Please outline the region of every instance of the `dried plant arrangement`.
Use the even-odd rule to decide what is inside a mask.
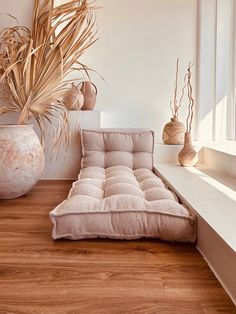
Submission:
[[[194,104],[195,104],[192,91],[193,91],[192,86],[191,80],[192,74],[191,70],[195,62],[194,60],[193,62],[189,62],[188,68],[187,71],[187,88],[189,104],[188,105],[188,115],[186,121],[186,132],[190,133],[192,128],[193,115],[194,111]]]
[[[189,62],[187,72],[187,81],[186,79],[187,84],[188,102],[189,100],[188,109],[188,113],[186,121],[186,129],[184,137],[184,144],[182,150],[179,152],[178,159],[181,165],[185,167],[192,167],[196,165],[198,161],[198,153],[195,149],[192,143],[192,132],[191,134],[192,127],[194,108],[194,104],[195,104],[193,96],[193,91],[191,79],[192,77],[192,72],[191,70],[195,62],[194,60],[193,62]]]
[[[179,98],[178,98],[179,76],[179,58],[177,58],[176,65],[176,70],[174,87],[173,98],[170,102],[170,106],[172,114],[171,121],[165,124],[162,134],[162,139],[164,143],[164,144],[171,145],[176,145],[183,144],[184,140],[185,125],[180,121],[178,119],[179,110],[181,106],[185,93],[185,92],[187,85],[187,73],[185,74],[183,87],[181,89],[181,94]]]
[[[71,72],[77,72],[78,81],[84,75],[80,74],[85,71],[88,75],[89,68],[80,62],[80,57],[97,39],[96,22],[95,11],[97,8],[94,3],[90,3],[86,0],[71,0],[62,5],[54,6],[54,0],[35,0],[34,5],[32,31],[22,25],[3,29],[0,36],[0,82],[1,86],[0,99],[3,104],[0,108],[0,115],[10,112],[19,112],[19,117],[18,124],[26,124],[34,117],[40,127],[42,143],[44,143],[45,132],[47,123],[51,123],[57,121],[57,126],[55,126],[55,133],[56,142],[60,141],[63,137],[67,137],[68,133],[64,132],[67,121],[67,112],[65,104],[63,102],[63,97],[72,81],[67,78]]]
[[[176,65],[176,72],[175,79],[173,96],[173,100],[170,100],[170,106],[173,118],[178,118],[179,109],[180,109],[182,102],[182,101],[184,97],[185,91],[187,84],[187,73],[185,74],[184,79],[184,84],[182,88],[181,89],[181,94],[178,101],[178,97],[179,73],[179,58],[177,58]]]

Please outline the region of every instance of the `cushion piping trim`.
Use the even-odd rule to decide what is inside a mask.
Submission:
[[[113,210],[101,212],[102,211],[86,212],[88,211],[82,212],[77,212],[59,213],[52,213],[54,212],[49,213],[49,215],[51,218],[58,217],[73,215],[84,215],[84,214],[88,215],[92,215],[97,214],[101,215],[117,213],[125,214],[128,213],[132,213],[151,214],[156,214],[156,215],[173,217],[182,219],[183,218],[189,220],[195,221],[195,220],[194,216],[190,214],[187,216],[183,215],[183,216],[167,213],[154,211],[150,210],[120,210],[118,209],[114,211]]]

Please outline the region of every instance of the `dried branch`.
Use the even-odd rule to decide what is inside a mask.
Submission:
[[[174,91],[173,103],[174,109],[174,116],[176,116],[177,112],[177,96],[178,86],[178,82],[179,66],[179,58],[177,58],[176,67],[176,74],[175,78]]]
[[[181,106],[182,102],[185,92],[185,90],[187,86],[187,78],[188,74],[186,73],[184,77],[184,84],[181,90],[181,94],[178,104],[176,112],[176,116],[178,117],[178,113],[179,109]]]
[[[186,121],[186,132],[191,132],[193,118],[194,102],[195,104],[192,94],[192,87],[191,78],[192,76],[191,69],[193,66],[195,62],[196,61],[191,62],[193,63],[189,62],[187,73],[187,83],[188,97],[189,101],[188,110],[188,115]]]
[[[177,118],[178,117],[179,109],[181,106],[182,102],[185,92],[185,90],[187,86],[187,73],[185,74],[184,79],[184,84],[182,88],[181,89],[181,95],[178,101],[178,86],[179,68],[179,58],[177,58],[176,65],[176,71],[174,87],[173,100],[170,101],[170,106],[173,118]]]
[[[173,118],[175,115],[175,114],[172,104],[172,100],[170,100],[170,107],[172,114]]]

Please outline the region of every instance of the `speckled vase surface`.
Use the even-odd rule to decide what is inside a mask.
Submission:
[[[37,183],[44,168],[45,159],[43,149],[38,138],[31,125],[0,125],[0,199],[11,199],[19,197],[25,194]]]

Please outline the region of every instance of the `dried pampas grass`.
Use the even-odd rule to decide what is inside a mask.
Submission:
[[[31,30],[23,26],[18,26],[7,28],[2,30],[0,38],[0,79],[1,89],[0,98],[4,104],[0,109],[0,115],[10,112],[15,111],[19,112],[18,124],[25,124],[29,122],[32,117],[35,118],[41,131],[42,142],[44,140],[47,123],[55,123],[55,116],[59,126],[55,128],[57,133],[55,143],[59,142],[62,138],[68,140],[68,132],[65,132],[68,119],[65,105],[63,102],[63,97],[71,81],[67,78],[70,73],[74,71],[78,71],[78,79],[82,79],[81,71],[88,73],[88,67],[79,61],[81,56],[97,39],[95,27],[95,16],[94,11],[98,8],[86,0],[72,0],[54,7],[54,0],[35,0],[33,16],[33,25]]]

